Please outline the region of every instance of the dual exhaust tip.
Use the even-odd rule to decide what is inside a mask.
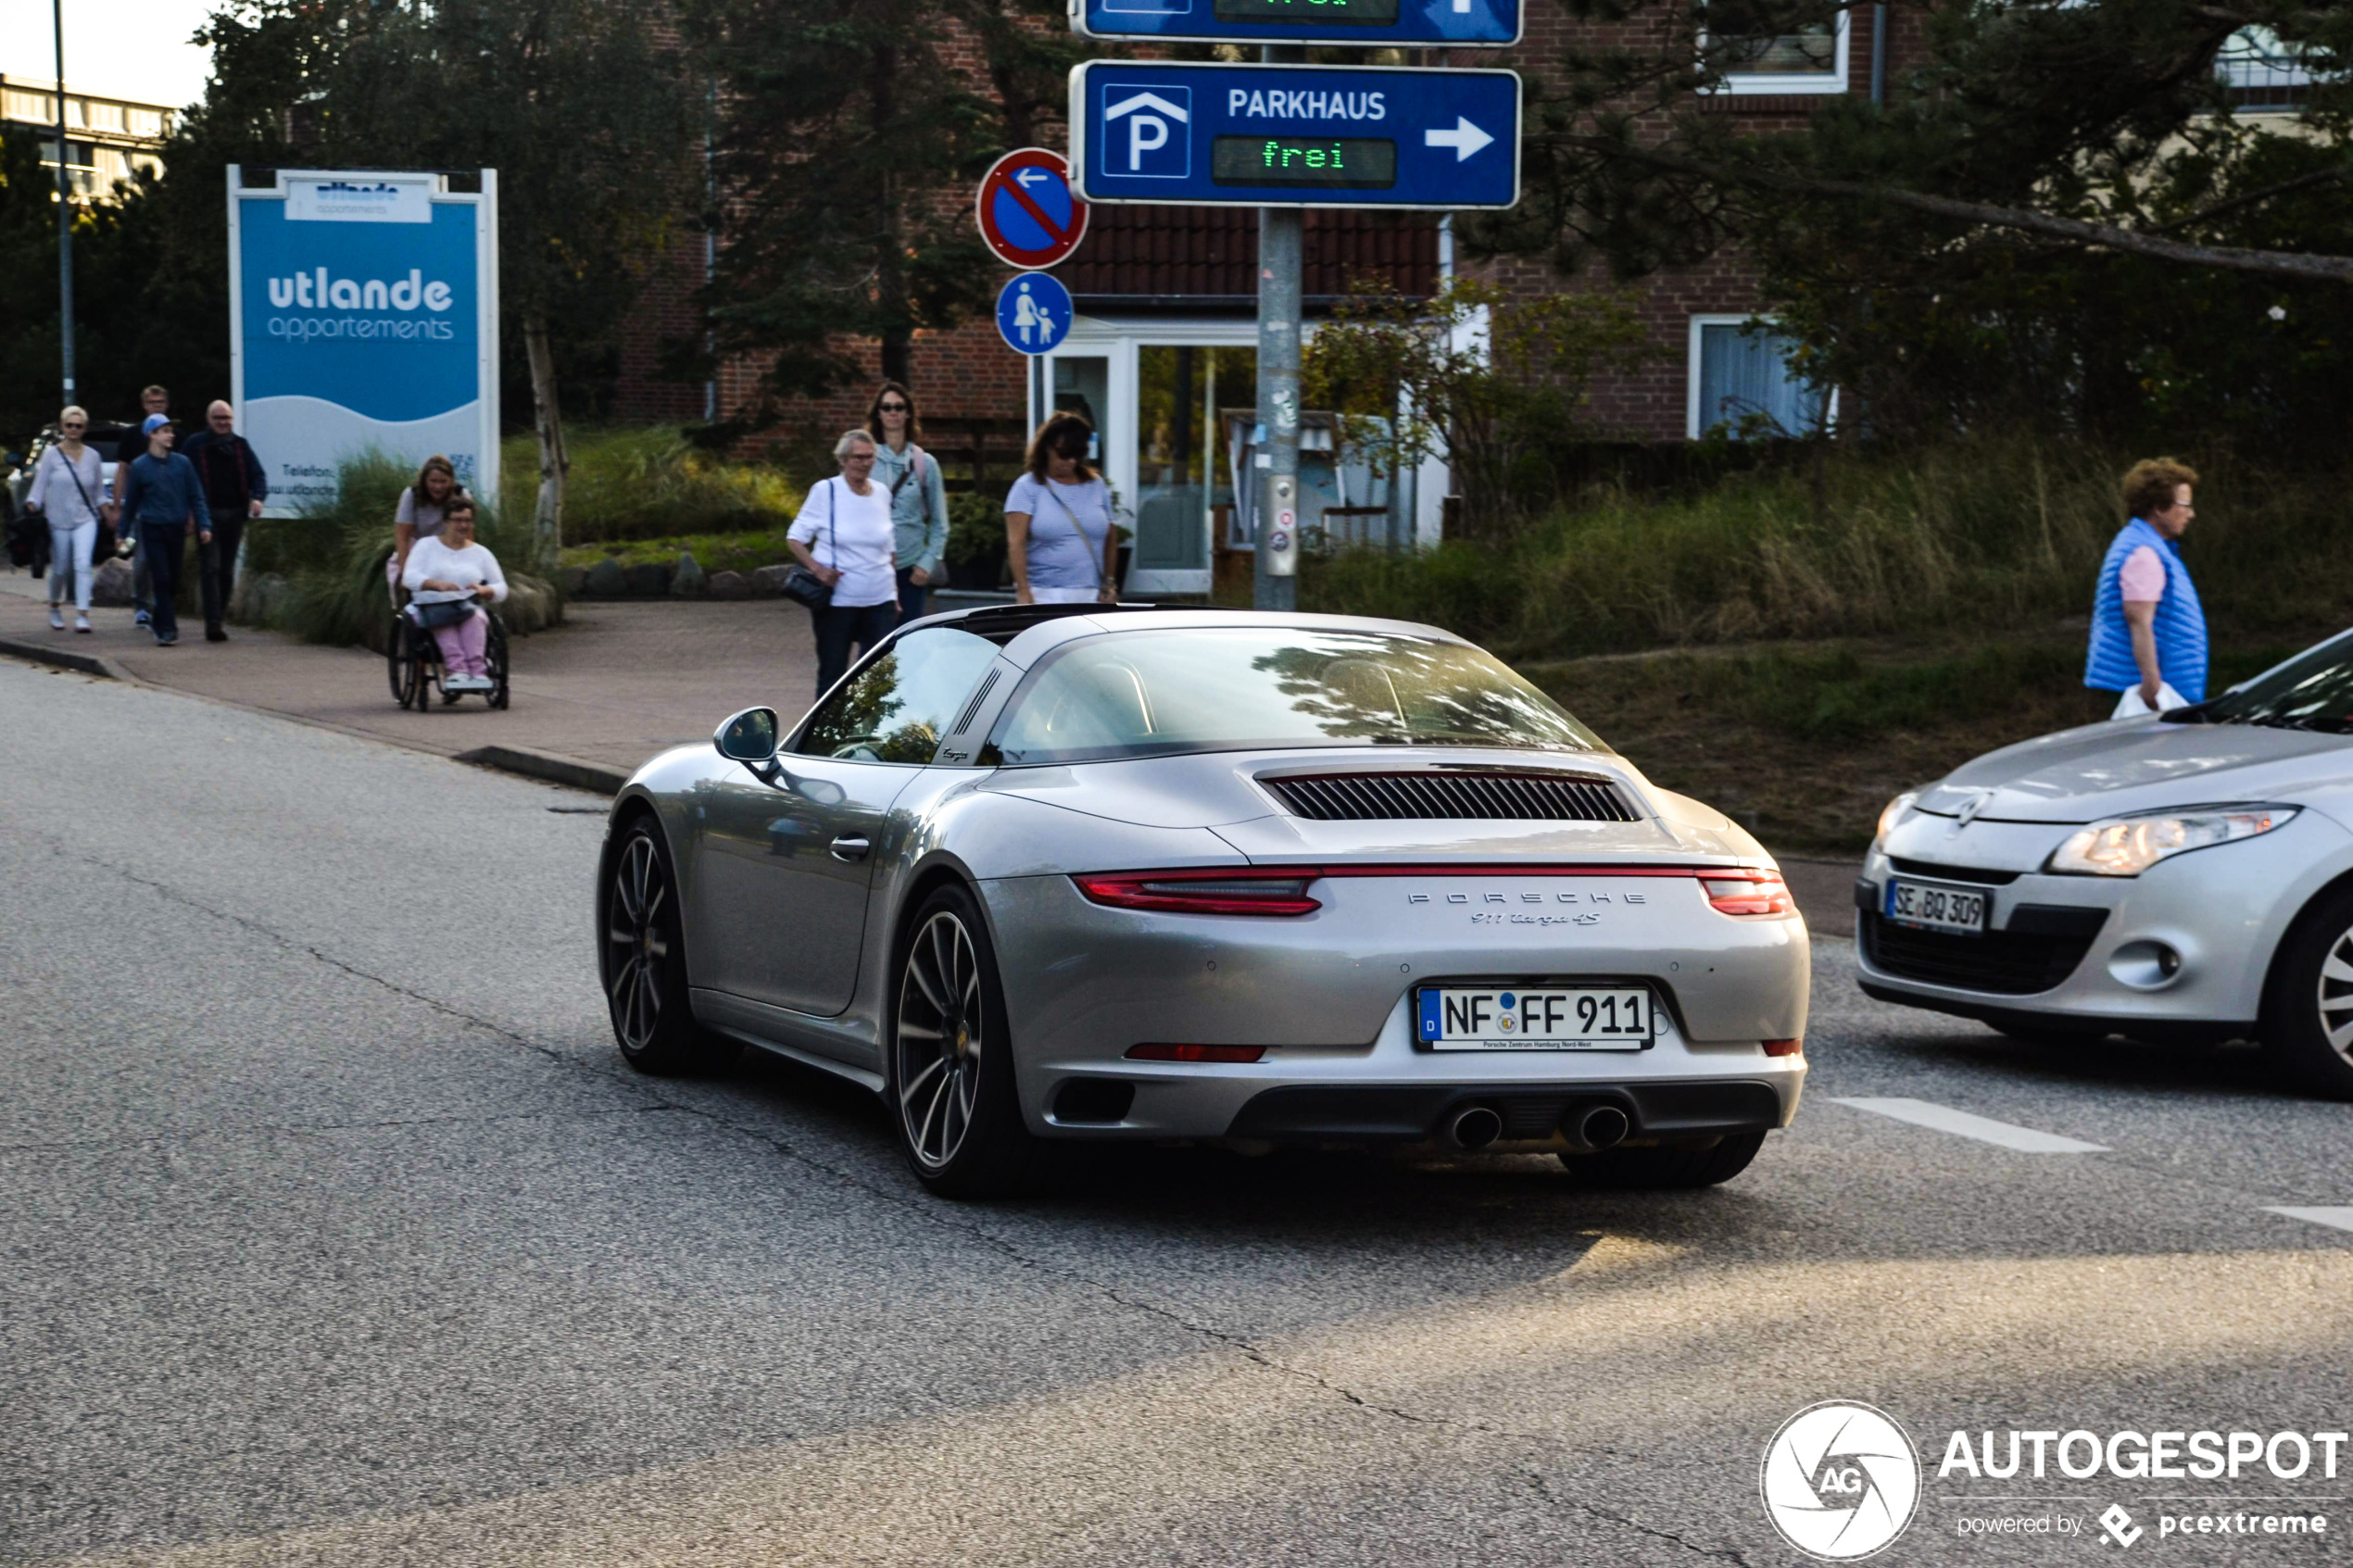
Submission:
[[[1582,1152],[1595,1152],[1615,1147],[1632,1132],[1631,1121],[1624,1110],[1613,1103],[1602,1102],[1570,1106],[1562,1117],[1559,1129],[1573,1149]],[[1505,1127],[1501,1113],[1492,1107],[1475,1103],[1456,1110],[1448,1120],[1445,1129],[1446,1140],[1458,1149],[1478,1150],[1500,1139]]]

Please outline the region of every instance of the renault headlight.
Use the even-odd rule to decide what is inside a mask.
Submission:
[[[2094,823],[2074,833],[2053,853],[2045,868],[2050,873],[2133,877],[2163,859],[2181,853],[2255,836],[2271,831],[2296,817],[2300,808],[2274,806],[2233,806],[2118,818]]]
[[[1895,796],[1883,809],[1877,822],[1874,843],[1883,841],[1889,833],[1907,815],[1919,797],[1919,791],[1908,791]]]

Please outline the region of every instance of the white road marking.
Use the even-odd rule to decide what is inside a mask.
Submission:
[[[2108,1152],[2104,1147],[2008,1123],[1915,1098],[1834,1098],[1832,1102],[1881,1114],[1894,1119],[1976,1139],[2023,1153],[2077,1153]]]
[[[2353,1207],[2303,1207],[2266,1206],[2266,1211],[2280,1215],[2353,1232]]]

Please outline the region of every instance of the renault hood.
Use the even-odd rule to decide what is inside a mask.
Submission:
[[[2070,823],[2198,804],[2265,801],[2291,803],[2353,780],[2353,737],[2251,724],[2171,722],[2153,717],[2075,728],[1996,750],[1969,762],[1919,794],[1919,810],[1986,820]]]

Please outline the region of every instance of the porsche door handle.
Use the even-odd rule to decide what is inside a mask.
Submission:
[[[830,849],[834,859],[847,862],[852,862],[864,859],[870,851],[870,841],[864,837],[837,837],[831,842]]]

